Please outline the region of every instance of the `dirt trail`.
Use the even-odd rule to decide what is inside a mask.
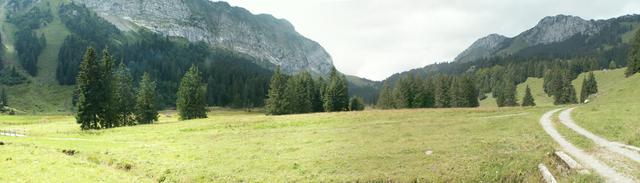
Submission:
[[[546,113],[541,117],[540,122],[542,126],[546,133],[550,135],[562,148],[566,152],[572,156],[584,166],[588,167],[607,180],[607,182],[623,183],[630,182],[634,182],[634,180],[618,172],[606,164],[597,159],[593,156],[580,149],[572,144],[567,140],[557,131],[553,125],[551,118],[554,114],[563,109],[556,109]]]
[[[581,127],[577,125],[571,117],[571,112],[576,108],[571,108],[563,111],[560,115],[560,119],[561,123],[581,135],[586,137],[590,139],[599,146],[603,147],[609,151],[617,153],[626,157],[632,160],[640,163],[640,154],[634,151],[629,150],[622,147],[620,143],[615,143],[596,135]]]

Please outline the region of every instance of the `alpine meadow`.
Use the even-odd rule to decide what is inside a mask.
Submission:
[[[0,0],[0,182],[408,182],[640,182],[640,30],[640,4],[630,0],[512,1],[379,0],[309,1],[127,0]]]

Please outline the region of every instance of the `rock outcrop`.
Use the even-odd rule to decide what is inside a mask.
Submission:
[[[161,34],[185,38],[193,42],[203,41],[212,46],[236,51],[274,65],[279,65],[284,72],[293,73],[304,70],[323,75],[327,75],[333,66],[332,59],[322,46],[296,32],[294,27],[287,20],[277,19],[270,15],[255,15],[242,8],[234,7],[224,2],[213,2],[205,0],[74,0],[74,2],[83,4],[124,31],[136,30],[142,27]]]
[[[502,49],[506,46],[508,46],[510,39],[504,36],[496,34],[492,34],[476,41],[468,48],[457,56],[455,60],[459,62],[469,62],[489,57],[493,55],[498,51]]]

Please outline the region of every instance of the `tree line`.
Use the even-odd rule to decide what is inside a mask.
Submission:
[[[138,89],[134,90],[133,80],[130,71],[122,61],[117,68],[113,59],[107,49],[103,50],[102,60],[98,60],[94,49],[89,47],[84,56],[78,72],[76,91],[78,100],[76,118],[82,130],[97,129],[102,129],[141,124],[150,124],[158,120],[158,114],[156,82],[152,80],[150,74],[144,72],[138,85]],[[177,95],[177,106],[179,115],[182,120],[201,118],[206,118],[206,103],[205,98],[206,88],[203,83],[197,66],[193,65],[186,73],[181,81]]]
[[[278,67],[271,79],[265,106],[267,114],[272,115],[298,114],[302,113],[323,112],[353,111],[364,110],[364,105],[362,99],[357,97],[349,99],[349,92],[345,76],[340,74],[334,67],[326,82],[321,76],[316,80],[307,72],[302,72],[292,76],[283,75]]]
[[[50,9],[42,10],[38,7],[34,7],[22,15],[16,15],[8,14],[7,17],[8,22],[14,24],[18,30],[15,33],[15,48],[17,52],[19,62],[25,71],[34,76],[37,74],[37,67],[38,57],[44,49],[46,45],[46,37],[42,33],[39,37],[34,31],[34,30],[46,25],[52,21],[53,19]]]
[[[382,109],[403,108],[438,108],[461,107],[476,107],[480,105],[478,100],[479,92],[475,85],[473,79],[468,75],[456,76],[440,75],[424,79],[411,75],[399,80],[394,87],[391,87],[388,82],[384,83],[379,96],[377,107]]]

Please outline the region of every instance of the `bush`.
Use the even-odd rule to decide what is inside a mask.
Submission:
[[[349,106],[349,110],[352,111],[363,111],[365,108],[365,106],[362,99],[359,97],[353,97],[350,99]]]

